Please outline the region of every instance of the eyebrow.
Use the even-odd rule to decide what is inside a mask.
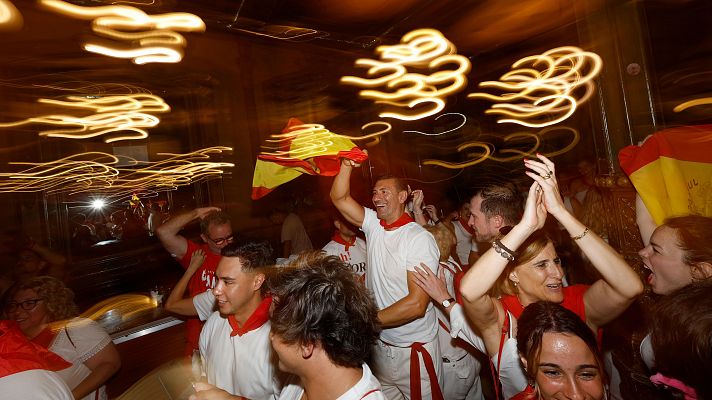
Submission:
[[[594,369],[598,370],[598,366],[597,365],[589,364],[581,364],[583,365],[578,365],[576,369],[577,371],[583,369]],[[540,362],[539,367],[549,367],[562,369],[560,365],[553,363],[541,363]]]

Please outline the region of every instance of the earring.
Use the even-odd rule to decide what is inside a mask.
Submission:
[[[514,281],[511,282],[513,282],[513,286],[516,288],[518,286],[518,282]]]

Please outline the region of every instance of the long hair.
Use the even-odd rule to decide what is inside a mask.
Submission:
[[[601,357],[599,353],[595,335],[584,321],[571,311],[558,304],[544,301],[539,301],[526,307],[521,315],[517,320],[517,333],[516,337],[518,350],[527,361],[527,377],[534,382],[537,375],[539,360],[542,349],[542,341],[544,333],[562,333],[576,336],[582,339],[595,358],[598,369],[604,384],[606,380]]]
[[[514,261],[509,261],[500,275],[492,290],[492,295],[496,297],[503,295],[515,295],[516,291],[508,277],[515,268],[532,260],[550,243],[554,243],[545,231],[540,229],[536,231],[526,239],[524,243],[518,249]]]

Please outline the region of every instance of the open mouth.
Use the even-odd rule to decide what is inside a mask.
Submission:
[[[546,287],[552,290],[560,290],[562,288],[562,284],[561,283],[558,283],[554,284],[547,284]]]

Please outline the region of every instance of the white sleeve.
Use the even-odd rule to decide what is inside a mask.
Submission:
[[[107,332],[97,323],[90,319],[81,318],[73,320],[66,326],[66,330],[63,330],[74,346],[79,357],[77,360],[83,363],[90,359],[112,341]]]
[[[380,224],[375,211],[369,208],[364,207],[364,219],[361,227],[360,228],[365,234],[368,240],[369,236],[374,229],[377,229]]]
[[[194,296],[192,300],[201,321],[207,320],[214,310],[216,302],[212,290],[208,290],[195,296]]]
[[[422,230],[412,240],[406,254],[406,269],[409,271],[415,271],[416,266],[420,267],[420,263],[427,265],[431,272],[437,276],[439,265],[439,260],[440,256],[438,247],[433,236],[429,232]]]
[[[450,311],[450,321],[451,337],[455,338],[459,337],[484,354],[487,354],[483,339],[474,332],[466,318],[463,309],[461,305],[456,303]]]

